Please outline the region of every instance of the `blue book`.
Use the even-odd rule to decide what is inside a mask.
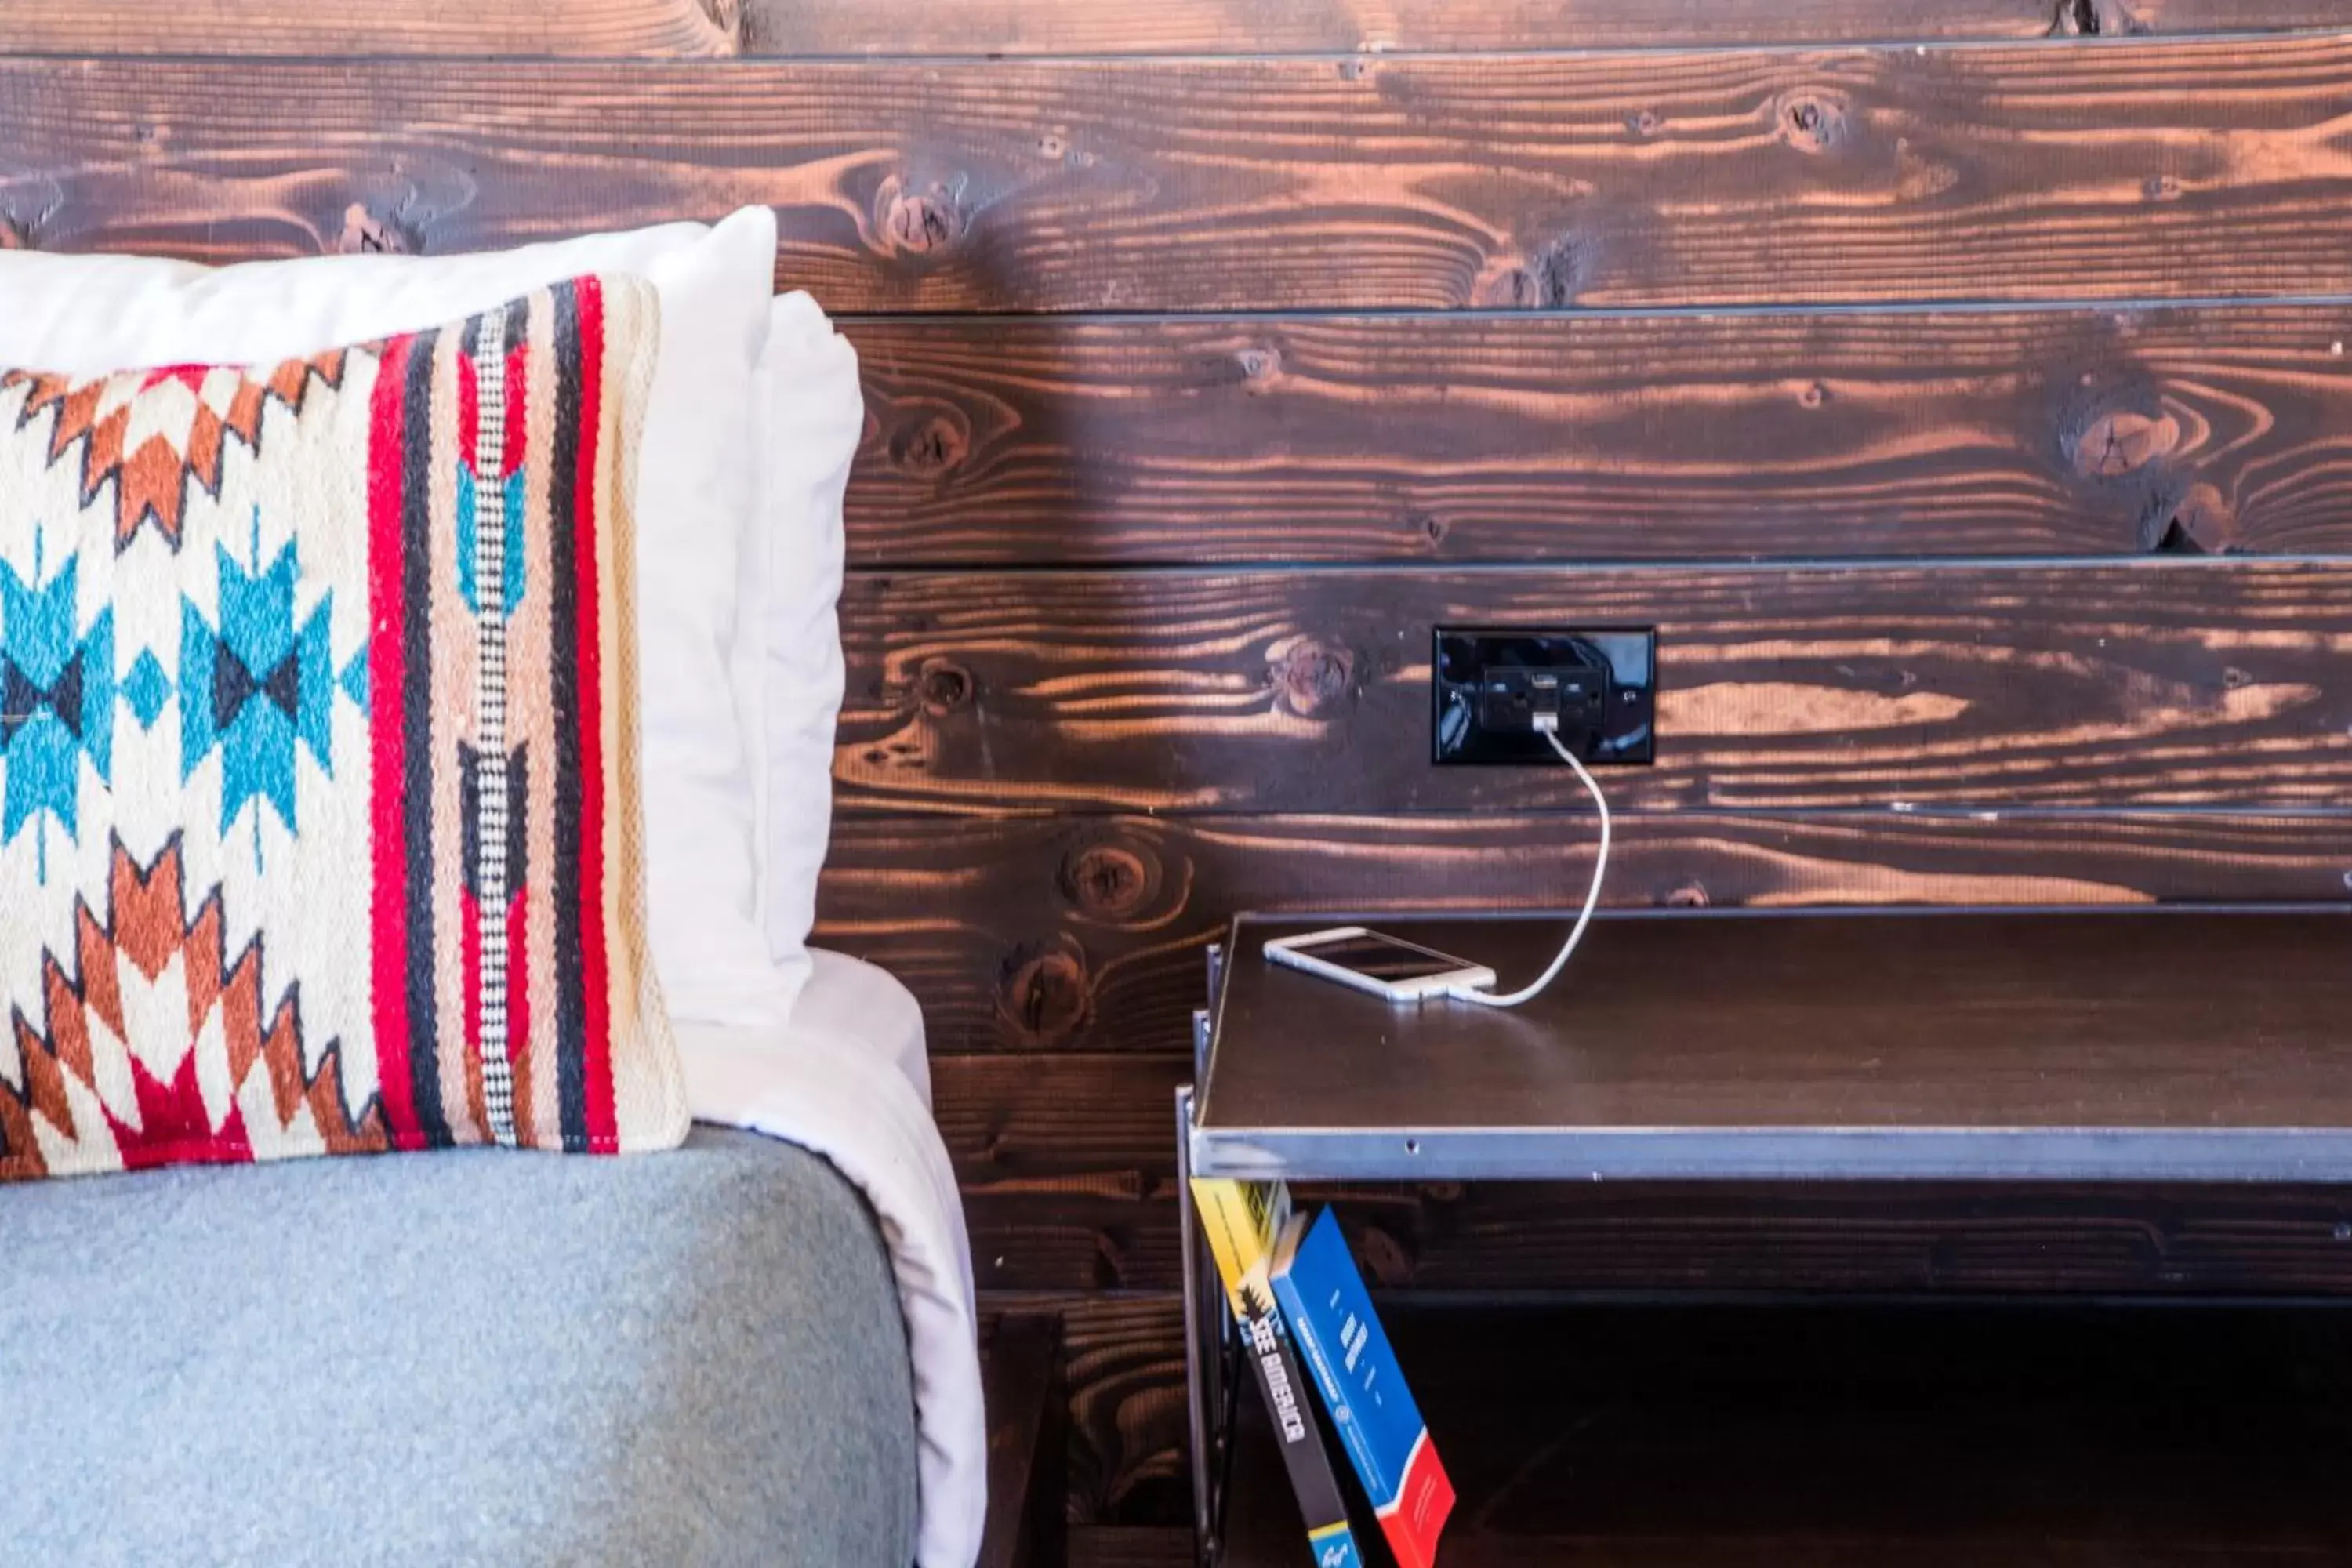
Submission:
[[[1297,1215],[1286,1224],[1273,1259],[1269,1281],[1294,1340],[1311,1373],[1401,1568],[1433,1568],[1437,1542],[1455,1500],[1453,1489],[1336,1220],[1327,1207],[1311,1223]]]

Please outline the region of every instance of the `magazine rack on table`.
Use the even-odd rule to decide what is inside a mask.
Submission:
[[[1178,1094],[1180,1174],[1312,1181],[1957,1181],[1975,1183],[2352,1183],[2352,906],[2321,908],[1649,913],[1603,917],[1549,993],[1508,1012],[1444,1001],[1402,1007],[1265,961],[1266,938],[1360,919],[1240,917],[1211,963],[1211,1006],[1196,1018],[1196,1082]],[[1202,1258],[1187,1202],[1184,1253],[1195,1510],[1204,1560],[1217,1559],[1234,1405],[1223,1297]],[[1506,990],[1539,970],[1559,941],[1566,917],[1360,918],[1383,931],[1493,966]]]

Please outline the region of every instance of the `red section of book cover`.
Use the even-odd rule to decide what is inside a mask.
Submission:
[[[1456,1500],[1454,1488],[1425,1430],[1416,1443],[1395,1502],[1380,1512],[1381,1525],[1401,1568],[1433,1568],[1439,1538]]]

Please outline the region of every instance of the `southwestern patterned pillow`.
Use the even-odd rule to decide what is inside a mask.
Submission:
[[[641,916],[628,483],[658,329],[651,288],[629,279],[581,278],[457,325],[259,370],[184,366],[91,379],[0,371],[0,1181],[150,1166],[491,1142],[602,1152],[675,1144],[688,1126],[682,1081],[650,966]]]

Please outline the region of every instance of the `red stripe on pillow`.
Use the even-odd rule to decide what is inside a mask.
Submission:
[[[413,337],[387,342],[373,394],[369,458],[368,560],[371,624],[368,637],[369,726],[372,752],[373,885],[372,889],[373,1007],[381,1096],[387,1131],[397,1149],[424,1148],[413,1091],[408,1005],[404,789],[405,763],[402,696],[405,680],[404,578],[404,565],[405,374]]]
[[[604,342],[604,298],[598,279],[583,278],[577,284],[580,330],[579,472],[573,523],[576,541],[581,826],[579,897],[587,917],[582,921],[582,971],[586,1129],[592,1149],[612,1150],[617,1142],[604,898],[605,768],[602,732],[600,544],[606,521],[597,511]]]

